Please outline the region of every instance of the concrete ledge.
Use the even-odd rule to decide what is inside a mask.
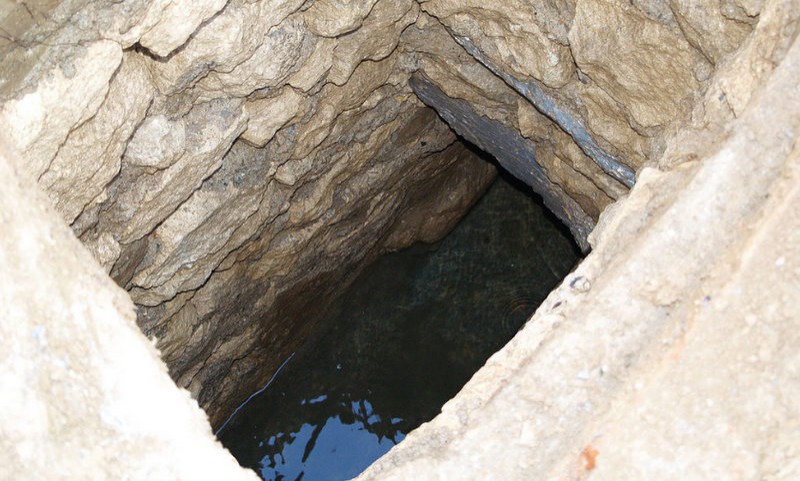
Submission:
[[[186,391],[176,388],[156,350],[137,328],[130,296],[112,282],[52,208],[46,197],[19,167],[20,159],[7,149],[7,142],[0,136],[0,178],[4,179],[0,194],[0,286],[0,480],[124,479],[135,480],[197,480],[201,479],[256,480],[255,473],[241,469],[233,457],[214,439],[204,413]]]
[[[666,172],[644,168],[628,198],[606,211],[594,236],[594,251],[553,293],[517,337],[487,363],[433,421],[419,428],[357,479],[361,480],[450,479],[797,479],[800,475],[800,373],[798,318],[800,283],[800,144],[800,93],[795,84],[800,75],[800,45],[796,41],[774,72],[754,94],[746,111],[720,136],[709,135],[713,129],[698,130],[710,153]]]

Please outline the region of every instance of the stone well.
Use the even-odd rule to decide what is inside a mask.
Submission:
[[[800,475],[800,155],[800,42],[800,3],[786,0],[664,1],[573,0],[560,2],[446,0],[102,1],[65,0],[0,3],[0,180],[0,479],[254,479],[214,440],[211,429],[266,380],[303,340],[327,306],[377,255],[444,236],[493,181],[497,169],[474,152],[477,146],[538,193],[588,255],[543,304],[521,332],[485,365],[443,411],[370,467],[359,479],[798,479]]]

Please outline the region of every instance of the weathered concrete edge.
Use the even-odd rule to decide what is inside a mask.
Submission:
[[[535,144],[501,122],[479,115],[466,101],[449,97],[423,73],[416,72],[409,81],[411,88],[423,103],[435,109],[453,130],[483,150],[493,155],[501,165],[517,178],[524,182],[543,198],[545,204],[570,230],[579,246],[585,253],[589,250],[588,236],[595,224],[594,220],[582,210],[579,204],[548,178],[546,172],[536,160]]]
[[[486,57],[468,37],[453,35],[454,40],[466,50],[471,56],[504,81],[533,105],[537,110],[550,119],[572,138],[585,154],[589,157],[608,175],[630,188],[635,184],[635,171],[601,148],[596,142],[583,123],[577,117],[558,105],[555,99],[546,93],[544,89],[536,80],[522,81],[511,75]]]
[[[0,316],[0,479],[32,480],[109,479],[151,480],[156,479],[191,480],[205,479],[256,480],[255,473],[243,469],[212,435],[206,416],[189,394],[175,385],[152,343],[144,337],[135,322],[134,306],[127,293],[112,282],[51,206],[47,198],[21,166],[23,161],[7,146],[11,145],[0,133],[0,207]]]
[[[617,205],[609,222],[625,232],[602,232],[594,251],[550,296],[523,330],[487,363],[433,421],[422,426],[364,472],[357,480],[447,479],[585,479],[596,466],[595,441],[603,436],[603,428],[615,426],[609,417],[635,405],[642,386],[664,387],[651,381],[669,367],[681,369],[670,357],[687,342],[688,326],[697,322],[714,323],[705,305],[719,294],[745,295],[736,283],[708,278],[710,272],[721,271],[725,276],[740,280],[741,254],[729,250],[748,243],[767,217],[769,225],[784,225],[785,229],[800,229],[776,195],[796,191],[781,186],[798,182],[786,173],[799,170],[800,96],[794,81],[800,74],[800,43],[796,42],[767,83],[755,95],[745,114],[733,124],[728,138],[705,139],[707,143],[720,142],[708,157],[668,172],[645,168],[629,197]],[[704,446],[717,454],[723,444],[736,458],[714,458],[722,463],[688,467],[676,462],[660,479],[704,479],[702,470],[734,473],[742,445],[732,431],[727,438],[716,437],[719,406],[705,419],[715,428],[701,434],[715,441]],[[627,463],[616,468],[646,471],[664,467],[665,458],[650,457],[655,449],[674,457],[682,447],[676,446],[637,446],[637,460],[625,455],[627,446],[606,446]],[[718,342],[704,346],[713,353],[726,350],[725,333],[718,333]],[[799,464],[783,468],[778,479],[792,479],[800,474]],[[598,479],[618,479],[619,471],[603,469]],[[781,116],[782,131],[776,133],[768,120]],[[751,246],[748,253],[769,251],[761,235],[761,245]],[[770,389],[770,379],[762,378],[756,389]],[[674,413],[663,411],[667,422],[677,423]],[[782,261],[791,266],[800,262],[796,256]],[[623,248],[620,237],[629,237],[631,245]],[[636,414],[627,413],[627,422],[638,422]],[[709,377],[720,375],[717,369],[707,371]],[[747,414],[769,418],[769,412]],[[647,368],[656,372],[644,379]],[[763,311],[762,319],[769,321],[771,316]],[[769,455],[755,452],[757,460]],[[681,397],[679,390],[668,395]]]

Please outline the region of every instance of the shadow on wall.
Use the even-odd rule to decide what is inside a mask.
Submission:
[[[417,426],[435,417],[445,402],[456,394],[488,357],[510,340],[537,306],[577,261],[579,252],[565,228],[530,194],[530,189],[505,174],[458,225],[439,245],[418,244],[407,250],[383,256],[361,274],[308,341],[267,388],[242,407],[218,435],[244,466],[252,467],[266,479],[344,480],[355,476]]]

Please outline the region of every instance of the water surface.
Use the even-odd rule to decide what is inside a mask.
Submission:
[[[217,436],[243,466],[254,468],[265,480],[300,481],[335,481],[353,478],[402,439],[411,430],[436,416],[445,402],[457,393],[487,358],[512,338],[532,312],[578,260],[578,252],[564,228],[526,192],[501,178],[444,241],[435,246],[419,245],[398,253],[385,255],[365,270],[324,321],[312,340],[288,362],[267,387],[243,406]]]

